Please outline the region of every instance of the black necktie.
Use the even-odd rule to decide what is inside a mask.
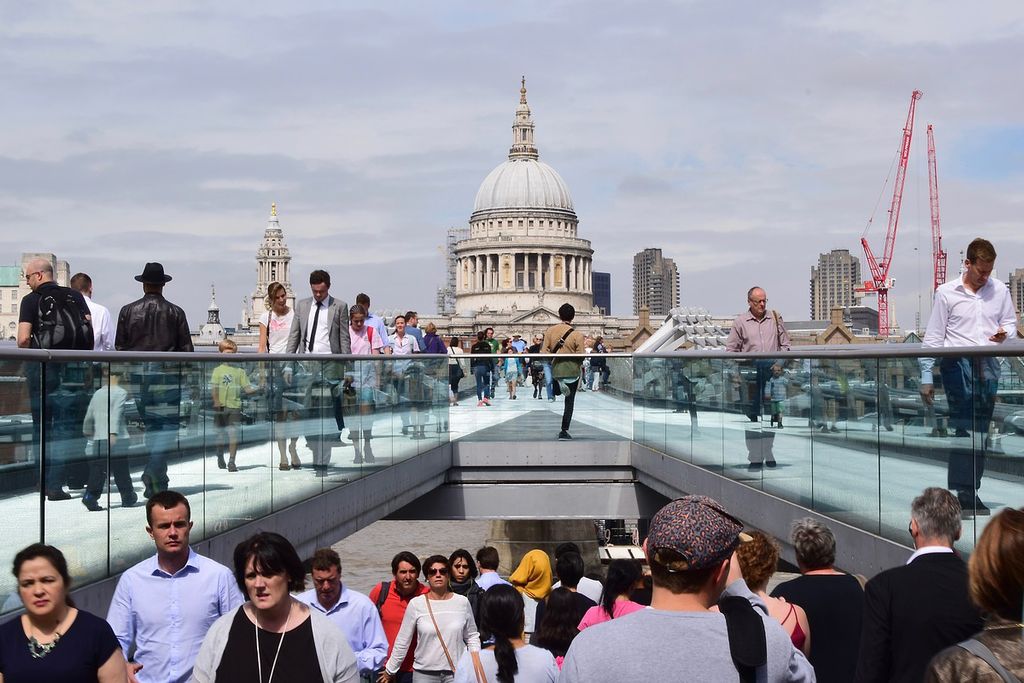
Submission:
[[[313,320],[309,340],[308,351],[312,353],[314,349],[317,326],[320,308],[320,302],[315,302],[316,310]]]

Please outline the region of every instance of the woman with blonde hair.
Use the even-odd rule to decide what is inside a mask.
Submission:
[[[268,285],[266,300],[267,311],[260,315],[258,353],[282,354],[286,353],[289,333],[294,317],[294,310],[287,305],[288,297],[286,287],[279,282],[273,282]],[[271,376],[269,396],[270,408],[274,415],[273,430],[276,436],[280,457],[279,470],[299,469],[301,465],[297,451],[297,436],[292,436],[287,448],[291,463],[286,456],[286,444],[285,427],[290,411],[288,406],[291,402],[282,395],[286,385],[278,363],[272,363],[271,368]]]
[[[1024,679],[1024,622],[1021,608],[1024,597],[1024,509],[1006,508],[992,518],[981,534],[968,564],[970,598],[986,615],[986,621],[982,631],[969,640],[941,651],[931,662],[925,676],[927,683],[940,683],[966,681],[991,681],[995,683],[1012,679],[996,672],[1001,668],[1019,680]]]
[[[536,629],[536,614],[538,602],[545,600],[552,590],[552,570],[550,560],[546,552],[538,549],[533,549],[526,553],[515,570],[509,578],[510,583],[519,591],[523,598],[524,606],[524,630],[528,641],[530,636]]]

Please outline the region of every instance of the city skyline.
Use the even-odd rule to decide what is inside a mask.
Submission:
[[[769,304],[791,320],[806,317],[807,273],[820,252],[844,248],[863,259],[858,239],[877,202],[870,245],[881,252],[890,189],[881,188],[898,145],[911,89],[922,89],[892,275],[897,283],[891,295],[901,329],[910,330],[919,306],[927,320],[931,273],[924,126],[935,124],[944,244],[950,256],[949,277],[959,271],[959,251],[978,234],[996,243],[1000,279],[1024,264],[1024,233],[1018,227],[1024,94],[1006,86],[1004,76],[1021,55],[1024,9],[1013,3],[990,3],[968,16],[954,3],[829,3],[786,9],[656,1],[625,15],[611,3],[527,3],[513,7],[452,3],[440,9],[410,3],[376,4],[307,2],[286,8],[262,3],[181,3],[160,8],[66,2],[16,5],[2,28],[7,104],[3,116],[7,142],[0,156],[0,206],[8,226],[0,240],[11,266],[22,252],[51,252],[95,278],[97,300],[115,309],[142,294],[133,278],[147,261],[161,260],[172,277],[167,297],[185,306],[194,328],[204,321],[210,283],[215,283],[224,324],[234,325],[256,281],[255,260],[270,204],[277,201],[298,297],[306,295],[305,275],[316,266],[331,270],[335,294],[347,300],[366,290],[380,309],[414,308],[429,318],[446,273],[440,252],[448,227],[467,225],[477,186],[504,157],[521,75],[525,73],[543,157],[565,178],[580,218],[580,235],[594,244],[594,269],[613,275],[613,310],[631,310],[632,255],[640,245],[659,247],[679,264],[683,306],[702,306],[724,316],[741,311],[753,283],[768,290]]]

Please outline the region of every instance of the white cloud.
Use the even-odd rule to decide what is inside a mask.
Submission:
[[[927,185],[922,160],[924,123],[936,124],[944,222],[950,252],[980,232],[997,243],[1001,269],[1024,264],[1019,162],[990,150],[1024,128],[1024,90],[1007,86],[1022,56],[1022,11],[1016,3],[987,3],[973,10],[947,3],[807,3],[781,8],[748,3],[567,1],[502,4],[344,3],[305,0],[290,4],[231,2],[20,3],[0,28],[0,68],[5,73],[4,148],[0,162],[0,205],[11,228],[0,235],[3,251],[53,250],[94,272],[118,301],[135,296],[133,273],[157,256],[178,273],[176,295],[194,319],[204,317],[209,280],[215,278],[226,322],[234,323],[239,300],[251,291],[255,256],[271,201],[278,203],[300,291],[305,270],[329,265],[342,292],[368,290],[382,307],[433,310],[433,288],[444,279],[436,249],[447,227],[466,223],[479,182],[507,153],[520,73],[526,75],[541,154],[570,186],[581,221],[581,236],[593,241],[596,269],[612,271],[615,312],[630,310],[632,253],[645,246],[660,246],[680,263],[685,303],[728,313],[741,307],[750,279],[762,283],[786,318],[806,318],[808,273],[820,252],[842,247],[860,255],[859,238],[896,149],[912,88],[924,90],[893,271],[898,283],[892,295],[905,325],[927,277]],[[887,194],[870,240],[880,251]]]

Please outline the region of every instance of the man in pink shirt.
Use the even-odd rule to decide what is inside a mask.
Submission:
[[[355,361],[351,372],[346,372],[344,384],[345,401],[347,405],[354,404],[355,411],[351,420],[347,421],[355,453],[354,464],[360,464],[364,462],[371,463],[375,461],[372,451],[371,444],[375,397],[379,383],[380,372],[379,361]],[[368,312],[362,304],[355,304],[350,310],[350,323],[349,332],[352,355],[377,355],[382,353],[383,341],[373,328],[366,325]]]
[[[764,289],[756,286],[748,291],[748,311],[740,315],[734,320],[726,344],[726,351],[743,353],[786,351],[790,350],[790,339],[781,316],[774,310],[769,312],[766,307],[767,297]],[[751,392],[746,413],[751,422],[757,422],[761,411],[761,402],[767,380],[776,361],[768,359],[754,361],[756,372],[756,390]]]

